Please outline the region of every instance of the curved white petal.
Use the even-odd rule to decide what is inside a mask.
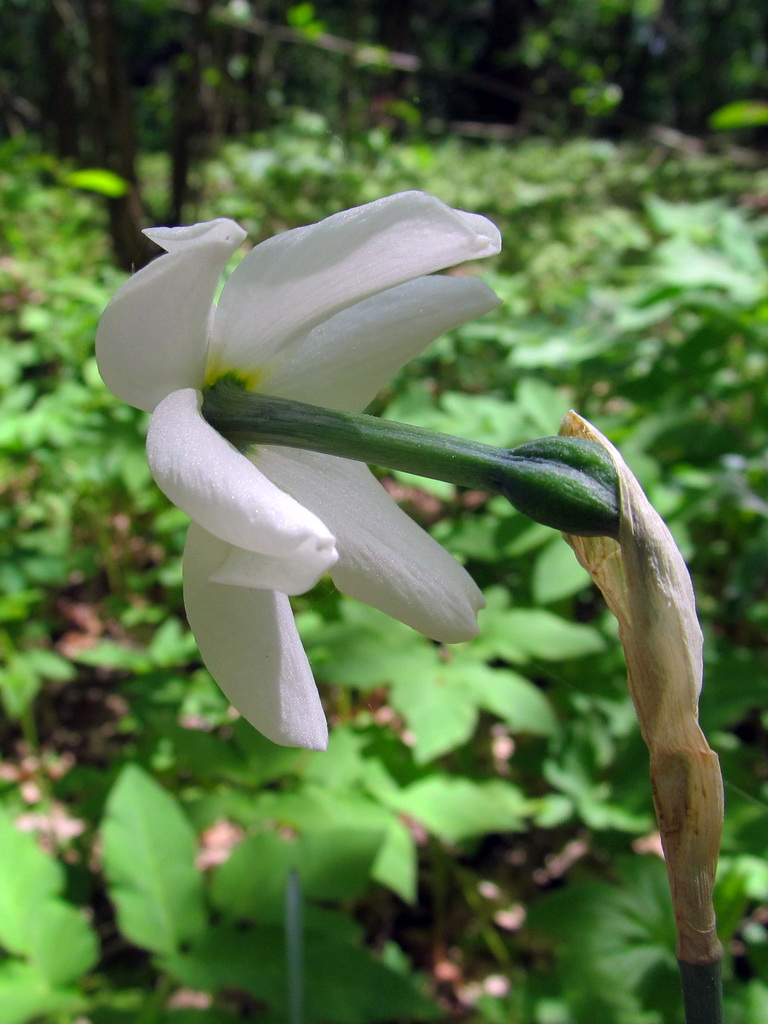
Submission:
[[[501,301],[487,285],[471,277],[427,276],[418,278],[370,297],[340,312],[311,331],[306,340],[293,346],[261,385],[271,394],[335,408],[358,411],[366,407],[393,374],[435,339],[449,330],[498,306]]]
[[[204,662],[228,699],[253,726],[275,743],[324,750],[327,745],[327,725],[310,667],[298,635],[288,599],[285,595],[266,590],[247,589],[210,582],[209,577],[226,557],[226,545],[194,524],[190,526],[184,556],[184,598],[188,619]]]
[[[337,535],[340,558],[330,574],[341,591],[383,611],[438,641],[455,642],[471,639],[477,632],[476,612],[485,604],[481,593],[461,565],[415,523],[395,503],[363,463],[288,448],[265,447],[259,450],[258,462],[264,472],[322,518]]]
[[[407,191],[332,216],[319,223],[289,231],[265,241],[252,250],[228,280],[214,318],[210,354],[211,366],[220,371],[235,369],[258,372],[271,361],[276,352],[340,310],[364,298],[418,276],[498,252],[501,244],[497,228],[484,218],[454,210],[425,193]]]
[[[210,577],[211,582],[249,588],[275,590],[288,595],[302,594],[309,590],[317,583],[319,578],[314,553],[315,539],[310,537],[288,556],[278,557],[258,553],[231,546],[224,562]],[[337,555],[327,567],[337,562]],[[336,555],[335,548],[332,554]]]
[[[318,578],[336,561],[334,537],[318,518],[266,478],[251,462],[209,425],[200,412],[201,394],[191,388],[171,393],[153,412],[147,439],[147,451],[150,468],[157,483],[170,500],[213,535],[230,544],[277,558],[286,556],[297,557],[305,563],[306,571]]]
[[[113,393],[131,405],[150,412],[170,392],[186,387],[201,387],[205,374],[210,313],[221,273],[230,256],[243,240],[246,233],[232,220],[221,219],[185,228],[154,228],[145,233],[168,251],[139,271],[122,286],[107,306],[99,322],[96,339],[96,356],[102,378]]]

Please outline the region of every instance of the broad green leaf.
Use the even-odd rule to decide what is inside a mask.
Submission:
[[[96,937],[83,916],[77,909],[59,900],[49,900],[42,906],[32,922],[30,930],[29,957],[32,964],[36,965],[42,975],[53,988],[75,981],[90,969],[98,959],[98,947]]]
[[[439,407],[426,403],[430,393],[413,387],[386,408],[387,418],[426,427],[492,445],[507,447],[531,439],[526,435],[524,418],[517,406],[505,399],[491,395],[469,395],[456,391],[447,391],[440,396]]]
[[[666,1020],[676,1020],[680,999],[675,955],[676,933],[663,860],[652,855],[620,859],[618,866],[619,884],[591,881],[571,884],[540,899],[529,914],[528,923],[534,933],[545,934],[557,945],[561,968],[567,981],[571,998],[576,1005],[583,1006],[599,992],[606,1003],[605,1018],[610,1019],[609,1012],[633,1005],[640,993],[656,1008],[664,1010]]]
[[[376,800],[355,788],[334,791],[315,784],[309,784],[294,792],[266,792],[250,804],[254,822],[276,823],[304,832],[338,829],[360,830],[384,833],[384,839],[372,868],[372,877],[398,894],[405,900],[412,900],[415,894],[416,874],[416,852],[413,838],[398,817],[395,811],[384,805],[383,792],[393,792],[389,784],[376,792]]]
[[[570,408],[570,404],[561,392],[537,377],[525,376],[518,385],[515,394],[516,402],[525,412],[540,434],[544,436],[557,434],[560,421]]]
[[[535,318],[523,323],[515,330],[516,338],[507,361],[511,367],[529,371],[576,366],[588,359],[594,358],[614,344],[614,337],[600,325],[583,326],[583,314],[580,323],[565,327]]]
[[[373,869],[373,878],[394,892],[406,903],[415,903],[417,899],[418,873],[416,844],[410,829],[396,817],[390,821],[388,830]]]
[[[454,670],[458,684],[462,683],[473,696],[479,707],[496,715],[504,721],[513,733],[527,733],[547,737],[555,732],[557,725],[554,713],[547,697],[533,682],[508,669],[493,667],[466,659],[457,659]]]
[[[360,896],[370,884],[373,866],[386,834],[381,830],[331,829],[312,830],[297,838],[287,838],[275,832],[265,832],[245,840],[236,847],[229,858],[215,873],[211,890],[211,899],[216,907],[227,912],[232,918],[247,918],[264,922],[277,922],[283,919],[287,875],[294,868],[298,873],[302,892],[307,899],[336,900]]]
[[[183,626],[177,618],[167,618],[155,633],[149,646],[148,653],[152,658],[153,666],[170,667],[186,663],[196,650],[194,639],[189,630]]]
[[[509,832],[519,830],[531,809],[529,803],[520,790],[510,784],[496,780],[477,783],[464,778],[434,774],[409,786],[396,799],[397,808],[403,813],[414,818],[434,834],[450,842],[455,842],[493,832]]]
[[[654,271],[655,278],[663,283],[687,290],[702,289],[720,289],[733,301],[743,305],[750,305],[758,301],[764,292],[764,283],[759,279],[735,266],[721,253],[712,249],[704,249],[681,239],[670,239],[659,246],[656,251],[657,265]]]
[[[326,750],[310,760],[304,773],[304,778],[326,788],[333,790],[349,789],[363,783],[369,775],[372,766],[377,765],[383,767],[378,759],[364,757],[364,751],[368,742],[365,736],[346,726],[338,726],[330,733],[328,746]],[[395,786],[394,782],[390,780],[390,786]]]
[[[33,1020],[56,1020],[56,1015],[65,1013],[69,1014],[85,1008],[86,1002],[82,995],[75,990],[52,987],[47,979],[34,965],[14,960],[7,960],[0,963],[0,1024],[26,1024]]]
[[[592,627],[568,621],[542,609],[507,609],[507,596],[499,589],[489,592],[487,607],[479,613],[480,634],[474,645],[476,650],[489,659],[502,658],[513,663],[525,663],[533,658],[548,661],[557,661],[579,657],[601,651],[605,645],[601,635]]]
[[[547,604],[571,596],[590,585],[589,578],[574,556],[572,550],[558,537],[553,541],[546,545],[539,554],[534,565],[532,583],[533,594],[538,604]]]
[[[743,1019],[743,1024],[763,1024],[768,1018],[768,985],[758,980],[753,980],[746,986],[745,1015]]]
[[[415,631],[376,610],[357,602],[345,602],[342,612],[342,621],[334,624],[317,624],[317,633],[311,630],[305,635],[310,651],[333,665],[333,683],[363,689],[370,689],[399,678],[410,678],[417,673],[429,670],[434,658],[434,645]]]
[[[747,914],[747,909],[750,903],[765,904],[768,900],[768,863],[766,859],[748,854],[739,854],[734,856],[723,856],[718,865],[714,897],[714,901],[719,930],[724,935],[736,934]]]
[[[43,681],[39,673],[23,652],[10,654],[4,667],[0,668],[0,695],[5,712],[10,719],[19,720],[40,691]]]
[[[196,840],[194,832],[175,799],[137,766],[128,766],[121,773],[109,797],[102,831],[104,844],[104,864],[111,896],[115,903],[121,929],[132,942],[156,952],[171,953],[203,930],[205,923],[201,874],[195,868]]]
[[[89,1007],[87,1019],[91,1024],[137,1024],[147,1005],[147,992],[142,989],[127,990],[121,989],[107,997],[110,1004]],[[216,1008],[202,1009],[172,1006],[172,1008],[154,1013],[153,1024],[238,1024],[243,1018],[234,1012]],[[260,1015],[259,1024],[271,1024],[285,1024],[284,1020],[272,1021],[265,1015]]]
[[[382,1024],[396,1020],[420,1021],[438,1018],[441,1014],[419,991],[413,979],[393,969],[359,944],[358,931],[341,915],[307,909],[305,921],[304,977],[305,981],[305,1018],[308,1024]],[[202,936],[188,953],[167,958],[166,967],[185,985],[215,992],[225,989],[243,989],[287,1020],[287,982],[285,970],[284,932],[282,926],[272,925],[249,930],[214,929]]]
[[[64,183],[71,186],[100,194],[110,198],[119,198],[127,194],[130,189],[130,183],[124,178],[108,169],[100,168],[88,168],[71,172],[64,176]]]
[[[638,833],[650,825],[646,814],[635,812],[620,805],[612,795],[610,783],[605,780],[595,781],[581,749],[576,746],[565,751],[559,763],[551,759],[544,762],[543,773],[547,781],[562,793],[571,798],[576,809],[578,818],[591,828],[599,830],[619,830]]]
[[[656,195],[649,195],[645,200],[646,210],[655,228],[663,233],[699,242],[708,242],[713,236],[714,228],[723,213],[724,205],[720,199],[713,199],[700,202],[671,202]]]
[[[355,829],[310,830],[298,840],[296,865],[306,896],[320,900],[339,900],[359,897],[369,888],[374,864],[379,856],[385,837],[385,830]]]
[[[719,220],[717,227],[717,241],[727,259],[738,269],[762,281],[764,291],[768,289],[768,280],[766,276],[766,260],[760,247],[760,234],[756,227],[741,212],[734,210],[725,210]]]
[[[46,680],[69,681],[74,675],[72,664],[52,651],[38,648],[31,648],[16,652],[7,658],[5,667],[0,670],[0,692],[7,714],[14,719],[20,718],[37,695]]]
[[[514,521],[514,528],[527,521],[514,510],[504,498],[499,497],[486,503],[482,510],[457,520],[447,518],[436,525],[432,532],[433,536],[455,556],[492,563],[502,562],[506,557],[512,557],[509,552],[510,536],[513,531],[510,521]]]
[[[242,1018],[220,1009],[196,1009],[185,1008],[181,1009],[174,1009],[157,1017],[158,1024],[237,1024]],[[125,1024],[134,1024],[135,1018],[125,1022]],[[93,1024],[101,1024],[98,1020],[94,1019]]]
[[[492,668],[472,656],[472,647],[465,654],[460,648],[454,656],[452,650],[443,660],[435,650],[432,668],[409,679],[399,679],[391,686],[391,705],[401,714],[413,736],[414,758],[420,763],[426,762],[461,745],[473,736],[480,708],[500,716],[515,731],[547,735],[553,731],[555,722],[552,711],[544,695],[531,683],[511,671]]]
[[[451,666],[440,662],[435,656],[430,665],[422,665],[412,677],[398,677],[391,685],[390,700],[393,708],[403,717],[408,728],[413,734],[413,749],[416,760],[423,763],[451,750],[467,741],[473,735],[478,715],[478,704],[473,693],[451,671]]]
[[[768,103],[758,100],[744,100],[730,103],[717,109],[709,118],[709,126],[716,130],[729,130],[758,127],[768,124]]]
[[[60,865],[40,849],[33,836],[18,830],[4,812],[0,811],[0,944],[11,952],[23,955],[30,952],[32,945],[31,932],[44,908],[59,892],[63,885],[63,875]]]

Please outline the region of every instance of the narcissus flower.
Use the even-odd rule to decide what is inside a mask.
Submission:
[[[340,590],[400,619],[438,641],[453,642],[473,637],[482,596],[462,567],[400,510],[364,465],[331,456],[263,445],[242,453],[207,424],[200,411],[203,389],[228,376],[253,391],[351,411],[363,410],[392,374],[440,334],[495,307],[499,300],[485,284],[470,276],[424,276],[459,263],[495,254],[501,248],[498,231],[486,218],[451,209],[430,195],[414,192],[395,195],[276,236],[252,249],[229,278],[215,307],[213,302],[223,268],[245,236],[240,226],[225,218],[184,228],[156,228],[146,232],[166,252],[123,285],[103,314],[97,336],[97,360],[104,381],[119,398],[152,414],[147,444],[150,467],[159,487],[192,518],[184,556],[184,596],[188,618],[206,665],[232,703],[256,727],[275,742],[323,749],[328,731],[309,665],[296,630],[287,595],[305,592],[328,570]]]

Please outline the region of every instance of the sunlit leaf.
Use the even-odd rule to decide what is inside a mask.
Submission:
[[[73,187],[100,194],[109,198],[119,198],[127,194],[131,187],[129,182],[124,178],[108,169],[100,168],[89,168],[70,172],[63,177],[64,183]]]
[[[396,802],[400,811],[416,819],[432,832],[444,839],[454,842],[491,832],[511,832],[520,829],[530,809],[528,802],[517,788],[505,782],[495,781],[476,783],[466,779],[435,774],[409,786],[397,798]]]
[[[719,108],[709,118],[710,127],[717,130],[728,130],[758,127],[768,124],[768,103],[757,100],[745,100],[731,103]]]
[[[104,845],[104,864],[122,930],[131,941],[150,950],[165,953],[173,952],[203,929],[205,920],[202,890],[202,877],[195,867],[196,841],[194,832],[174,798],[136,766],[127,766],[120,775],[110,795],[102,830]]]
[[[60,865],[40,849],[32,836],[17,829],[5,813],[0,813],[0,943],[9,951],[20,954],[28,953],[32,945],[31,931],[46,904],[59,893],[63,885],[63,874]]]

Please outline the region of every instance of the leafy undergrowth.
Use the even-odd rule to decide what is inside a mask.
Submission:
[[[560,537],[517,516],[502,500],[395,473],[382,481],[412,515],[463,561],[487,595],[476,642],[444,648],[321,584],[294,603],[333,729],[328,753],[275,748],[234,716],[200,662],[184,620],[179,559],[187,520],[153,487],[143,452],[145,416],[117,402],[100,382],[91,351],[98,314],[123,277],[111,266],[99,203],[64,186],[51,160],[15,147],[0,165],[2,344],[0,351],[0,632],[3,760],[0,766],[0,1021],[196,1024],[291,1020],[301,975],[306,1024],[467,1020],[479,1024],[673,1024],[681,1019],[674,955],[674,930],[651,807],[646,759],[629,703],[614,625]],[[561,148],[535,141],[516,147],[386,146],[374,136],[350,152],[307,117],[290,132],[229,147],[203,174],[199,216],[232,215],[250,229],[252,240],[398,189],[418,187],[498,221],[506,250],[486,274],[506,305],[437,342],[376,400],[375,412],[507,447],[555,431],[561,414],[574,406],[618,443],[682,545],[694,575],[706,638],[707,676],[701,716],[727,779],[727,820],[717,901],[733,1024],[758,1024],[768,1016],[768,819],[766,630],[768,626],[768,225],[758,212],[767,181],[729,160],[576,141]],[[287,968],[286,936],[296,925],[301,907],[304,957]],[[159,194],[159,169],[147,161],[147,194]]]

